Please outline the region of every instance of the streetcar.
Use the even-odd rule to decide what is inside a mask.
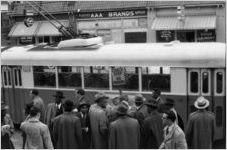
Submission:
[[[2,84],[1,88],[2,98],[10,107],[10,113],[15,124],[23,121],[24,109],[26,103],[31,102],[29,95],[30,89],[38,89],[46,105],[54,100],[53,96],[57,89],[62,91],[67,99],[74,99],[75,95],[75,89],[85,89],[86,93],[86,98],[90,100],[90,104],[94,102],[94,96],[98,91],[102,91],[113,97],[118,95],[120,88],[124,93],[132,97],[138,94],[142,94],[145,98],[149,99],[152,93],[152,89],[157,88],[163,91],[161,95],[163,99],[170,98],[174,99],[176,103],[175,107],[177,111],[181,116],[186,127],[187,121],[190,113],[195,111],[194,102],[201,95],[208,99],[210,102],[209,110],[215,113],[216,119],[216,132],[215,139],[225,139],[226,113],[226,83],[225,79],[226,75],[226,67],[225,63],[226,59],[225,43],[210,42],[198,43],[189,43],[172,42],[168,43],[134,43],[110,44],[101,46],[94,48],[77,48],[61,49],[53,48],[43,45],[38,45],[17,46],[3,49],[1,55],[1,64]]]

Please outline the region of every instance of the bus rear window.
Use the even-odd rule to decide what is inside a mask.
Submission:
[[[191,72],[190,75],[190,91],[193,93],[198,93],[198,72]]]

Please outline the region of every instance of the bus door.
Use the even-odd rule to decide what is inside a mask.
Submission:
[[[195,111],[198,110],[194,107],[194,103],[199,96],[202,96],[209,100],[210,104],[208,108],[208,110],[215,113],[216,119],[216,132],[215,139],[220,139],[224,137],[225,117],[225,78],[224,69],[189,69],[188,72],[188,107],[187,111],[189,116],[190,113]]]

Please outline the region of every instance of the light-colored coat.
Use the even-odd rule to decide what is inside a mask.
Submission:
[[[184,132],[182,130],[175,122],[172,130],[173,131],[170,131],[167,135],[167,125],[164,129],[164,140],[160,146],[159,149],[187,149],[187,145]]]
[[[44,122],[45,108],[44,102],[42,98],[38,96],[35,96],[33,100],[33,105],[38,108],[40,109],[40,121],[43,122]]]
[[[190,114],[187,126],[186,133],[186,137],[189,147],[189,148],[196,149],[207,149],[212,148],[212,143],[214,139],[215,131],[215,117],[213,113],[205,110],[199,110],[195,112]]]
[[[25,147],[25,149],[53,149],[53,145],[51,139],[48,127],[37,119],[38,118],[29,118],[29,119],[21,124],[21,130],[25,132],[26,136]]]
[[[71,112],[65,112],[53,119],[53,131],[54,145],[56,149],[78,149],[81,147],[82,139],[82,132],[80,119],[74,114]]]
[[[108,120],[107,115],[105,109],[102,108],[96,104],[92,104],[89,111],[90,118],[91,130],[91,147],[95,149],[107,149],[108,147],[108,135],[107,137],[108,131]]]
[[[137,149],[139,148],[140,140],[140,127],[138,122],[136,119],[128,117],[129,116],[122,116],[110,124],[109,144],[109,148],[112,149]]]

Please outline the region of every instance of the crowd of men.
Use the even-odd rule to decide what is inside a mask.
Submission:
[[[146,99],[141,95],[137,95],[132,99],[125,95],[121,95],[111,99],[104,93],[100,92],[95,95],[94,100],[95,104],[90,104],[91,100],[87,99],[83,89],[80,89],[75,92],[76,95],[74,100],[65,99],[64,93],[58,90],[54,96],[56,101],[49,103],[46,108],[43,100],[39,95],[38,90],[31,90],[32,103],[27,104],[25,110],[26,116],[20,127],[23,133],[23,148],[28,149],[77,149],[87,149],[91,148],[98,149],[156,149],[185,149],[189,148],[196,149],[205,149],[212,148],[212,144],[214,140],[215,128],[215,115],[211,112],[206,110],[209,106],[209,101],[202,96],[197,98],[194,105],[198,110],[190,114],[186,129],[181,117],[174,108],[176,102],[172,99],[168,98],[164,100],[160,97],[161,93],[159,89],[154,89],[150,98]],[[6,106],[2,103],[2,148],[13,148],[13,145],[9,138],[12,133],[13,125],[8,116],[5,112]]]

